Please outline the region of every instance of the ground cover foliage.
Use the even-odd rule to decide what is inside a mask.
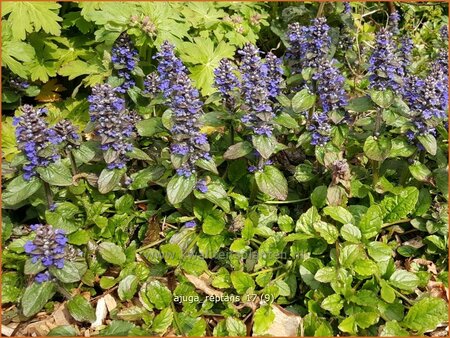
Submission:
[[[3,335],[134,335],[243,336],[247,335],[310,336],[360,335],[371,336],[446,335],[448,288],[448,122],[448,58],[447,3],[276,3],[2,2],[2,305]]]

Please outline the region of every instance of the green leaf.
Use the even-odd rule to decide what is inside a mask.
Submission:
[[[301,164],[296,167],[294,176],[297,181],[303,183],[301,182],[306,182],[310,181],[316,177],[316,175],[313,171],[313,167],[311,165],[307,164]]]
[[[74,157],[80,161],[84,163],[88,163],[89,162],[95,157],[96,153],[96,151],[95,151],[98,146],[97,142],[91,142],[87,141],[89,142],[83,142],[80,146],[79,148],[75,149],[72,150]]]
[[[380,293],[382,298],[382,299],[388,303],[393,303],[396,297],[394,289],[385,281],[383,280],[380,281],[381,289]]]
[[[29,181],[24,181],[22,174],[12,180],[6,187],[2,194],[3,206],[5,208],[11,208],[26,200],[28,198],[41,188],[42,184],[38,178],[33,178]]]
[[[154,117],[140,121],[136,124],[136,128],[139,135],[145,137],[151,137],[158,133],[164,132],[166,131],[162,123],[162,119],[159,117]]]
[[[248,142],[247,141],[243,141],[230,146],[225,152],[223,156],[223,158],[227,160],[240,158],[250,153],[253,149],[252,145]]]
[[[51,185],[60,186],[69,186],[73,184],[71,170],[63,164],[62,161],[60,161],[51,164],[46,167],[38,167],[36,170],[39,174],[42,179],[43,180]]]
[[[224,239],[223,236],[201,234],[199,237],[197,244],[199,248],[199,252],[201,253],[204,258],[212,258],[216,256],[220,249],[223,244]]]
[[[194,174],[189,177],[174,175],[167,185],[167,195],[169,202],[173,205],[180,203],[192,192],[194,188],[196,183],[196,178]]]
[[[215,210],[205,218],[202,225],[202,228],[205,234],[212,235],[217,235],[221,233],[225,227],[225,220],[223,215],[219,210]]]
[[[5,2],[2,7],[2,17],[9,14],[7,21],[11,24],[11,29],[14,40],[24,40],[26,37],[26,33],[30,33],[40,31],[41,29],[47,33],[56,36],[60,36],[60,26],[57,22],[63,20],[57,15],[57,11],[61,6],[60,4],[52,2],[22,2],[17,1],[13,2]]]
[[[172,294],[168,288],[160,282],[155,279],[147,284],[145,288],[141,289],[144,291],[145,295],[151,304],[153,304],[156,309],[161,310],[170,306],[172,299]]]
[[[320,208],[324,206],[326,204],[327,192],[327,187],[323,185],[319,186],[314,189],[311,195],[311,202],[316,208]]]
[[[136,327],[135,326],[134,324],[126,321],[114,320],[113,320],[105,329],[101,331],[101,335],[104,336],[127,336],[132,328]]]
[[[48,210],[45,213],[45,218],[48,224],[52,225],[55,228],[64,230],[68,234],[75,232],[79,227],[79,223],[75,220],[75,216],[80,212],[79,208],[75,205],[69,202],[62,202],[58,204],[56,210],[52,212]]]
[[[255,172],[255,179],[258,187],[261,191],[278,200],[284,200],[287,198],[288,190],[288,186],[286,178],[283,175],[278,169],[272,166],[265,166],[262,172],[261,171]]]
[[[397,221],[403,219],[414,210],[416,204],[419,196],[419,190],[415,187],[406,187],[399,194],[392,197],[388,196],[381,201],[380,206],[383,212],[385,222],[392,222]]]
[[[419,141],[423,146],[428,153],[434,156],[435,154],[436,156],[437,148],[437,142],[435,138],[432,134],[426,134],[424,135],[419,135],[417,138]]]
[[[380,334],[380,336],[392,337],[393,336],[410,336],[409,332],[401,327],[396,320],[386,322]]]
[[[393,139],[392,140],[392,147],[390,152],[389,157],[408,157],[412,155],[413,155],[417,148],[406,140],[402,138],[395,138]]]
[[[322,302],[320,306],[324,309],[328,311],[335,316],[339,316],[340,312],[344,305],[344,302],[339,294],[334,294],[325,298]]]
[[[47,336],[63,336],[67,337],[72,336],[78,336],[79,334],[76,329],[72,326],[68,325],[62,325],[54,328],[48,332]]]
[[[267,305],[263,306],[262,306],[255,311],[253,319],[253,328],[252,332],[254,336],[263,335],[267,332],[272,325],[272,324],[275,319],[275,314],[271,307],[272,306]]]
[[[101,73],[102,69],[100,68],[98,64],[90,64],[78,59],[79,60],[74,60],[63,64],[58,71],[59,75],[68,77],[68,80],[72,80],[79,76],[84,75],[96,74]]]
[[[295,94],[291,101],[293,111],[298,114],[302,113],[313,107],[316,101],[316,95],[310,93],[308,89],[306,88],[304,89],[303,89],[299,92]]]
[[[149,182],[153,182],[161,178],[165,171],[165,169],[163,166],[155,165],[151,165],[146,168],[136,172],[136,173],[131,174],[132,184],[129,186],[130,190],[136,190],[140,189],[145,188],[149,185]]]
[[[227,198],[227,193],[223,185],[220,181],[213,181],[207,185],[208,190],[205,194],[196,190],[194,192],[195,197],[199,199],[205,198],[210,201],[214,204],[222,208],[226,213],[230,213],[230,204],[228,196]]]
[[[352,224],[354,223],[354,219],[352,215],[349,211],[344,208],[340,206],[328,206],[323,209],[323,210],[325,214],[329,216],[336,221],[341,223],[344,224],[348,223]]]
[[[133,275],[129,275],[124,278],[124,279],[120,281],[118,288],[118,294],[120,299],[123,300],[130,300],[135,294],[137,290],[139,284],[139,280],[137,276]]]
[[[272,120],[277,124],[280,125],[289,129],[294,129],[299,128],[299,125],[297,121],[287,113],[283,112],[281,113]]]
[[[99,252],[102,258],[106,261],[113,264],[118,265],[122,265],[126,262],[126,257],[122,247],[119,246],[111,242],[102,242],[99,246]]]
[[[393,250],[387,244],[380,242],[371,242],[367,245],[368,249],[368,254],[377,262],[384,262],[388,261],[392,258],[393,254]]]
[[[379,106],[383,108],[388,108],[393,103],[394,99],[394,95],[392,91],[391,90],[387,90],[379,91],[373,90],[369,92],[371,99]]]
[[[314,228],[320,235],[328,244],[334,244],[338,238],[339,234],[339,232],[337,228],[333,225],[322,221],[319,221],[314,223]]]
[[[417,161],[415,163],[409,166],[409,170],[412,176],[417,180],[423,182],[428,182],[430,178],[432,173],[431,172],[425,165]]]
[[[379,137],[381,138],[376,138],[370,135],[366,140],[363,147],[364,152],[367,157],[375,161],[382,161],[388,157],[390,153],[392,146],[391,140],[389,138]]]
[[[103,169],[98,179],[98,189],[100,193],[105,194],[111,191],[117,187],[125,171],[124,169],[119,169],[121,170],[115,169],[111,170],[107,169]]]
[[[204,272],[208,267],[206,262],[202,257],[196,256],[189,256],[184,258],[181,262],[181,268],[188,273],[191,274],[198,276]]]
[[[367,96],[362,96],[364,97],[359,97],[351,99],[346,107],[347,110],[358,112],[366,112],[375,108],[372,102]]]
[[[234,317],[228,317],[226,320],[226,328],[230,336],[246,336],[247,329],[246,328],[245,324],[240,320]]]
[[[238,294],[243,294],[249,289],[254,289],[255,287],[255,283],[251,276],[247,273],[240,271],[232,271],[230,275],[232,283]]]
[[[389,280],[389,283],[393,286],[403,290],[410,291],[414,291],[414,290],[418,285],[420,280],[419,279],[414,273],[409,272],[405,270],[396,270],[391,276]]]
[[[159,334],[164,334],[172,323],[173,319],[173,313],[171,308],[165,308],[154,318],[152,327],[152,331],[153,331]]]
[[[48,301],[52,298],[56,291],[56,287],[55,283],[51,282],[47,282],[39,283],[34,282],[26,288],[23,294],[21,302],[22,310],[24,316],[29,317],[33,316],[41,310]]]
[[[439,168],[433,171],[433,173],[435,178],[437,189],[442,193],[444,198],[448,201],[448,170],[445,168]]]
[[[77,321],[82,322],[88,322],[93,323],[96,319],[96,315],[94,310],[91,304],[85,298],[80,295],[77,295],[67,302],[67,308],[72,317]]]
[[[383,213],[381,208],[377,205],[372,205],[361,218],[359,225],[361,231],[365,238],[369,239],[376,236],[380,231],[383,224]]]
[[[164,244],[166,245],[161,245],[160,250],[164,258],[164,259],[169,266],[178,266],[183,258],[183,254],[181,249],[179,245],[173,244]]]
[[[84,274],[87,270],[87,266],[85,262],[70,261],[66,260],[62,269],[60,269],[53,267],[49,269],[53,276],[54,276],[59,280],[64,283],[74,283],[80,281]]]
[[[323,267],[316,272],[313,278],[322,283],[329,283],[337,278],[338,275],[336,269],[332,267]]]
[[[270,137],[263,135],[255,135],[252,137],[252,141],[255,148],[260,154],[264,159],[269,159],[269,157],[273,154],[275,150],[277,145],[277,140],[273,137],[274,136]]]
[[[439,298],[425,297],[420,300],[411,307],[404,319],[403,324],[412,330],[416,331],[418,335],[423,335],[424,332],[430,330],[434,330],[438,324],[446,322],[448,319],[448,305],[443,299]]]
[[[351,224],[345,224],[341,227],[340,231],[341,235],[345,240],[350,242],[353,243],[359,243],[361,239],[362,234],[359,228]]]

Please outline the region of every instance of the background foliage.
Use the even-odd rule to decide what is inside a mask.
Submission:
[[[136,2],[2,2],[2,153],[3,159],[2,288],[3,324],[13,328],[15,334],[30,334],[40,329],[33,325],[37,320],[46,327],[39,335],[79,335],[88,330],[99,335],[204,335],[227,336],[274,334],[318,336],[345,335],[406,335],[430,333],[447,320],[448,258],[448,137],[446,120],[436,122],[437,135],[421,139],[422,149],[408,142],[404,134],[411,124],[411,110],[399,95],[369,90],[368,67],[377,31],[388,24],[388,15],[395,9],[401,14],[400,35],[413,38],[411,73],[426,77],[429,65],[446,45],[439,37],[439,30],[448,21],[446,4],[419,4],[351,3],[351,13],[344,13],[344,3],[320,3]],[[313,146],[304,111],[319,106],[314,94],[302,89],[298,82],[308,76],[291,73],[293,68],[285,61],[283,91],[274,104],[276,114],[273,139],[253,142],[237,118],[229,116],[214,85],[214,71],[222,58],[233,58],[246,43],[255,43],[265,53],[272,51],[281,58],[286,53],[288,24],[295,22],[307,27],[317,15],[325,16],[330,27],[331,53],[344,77],[349,102],[345,109],[351,122],[333,124],[330,142],[325,146]],[[171,117],[161,97],[152,97],[144,92],[145,75],[157,70],[155,55],[165,39],[174,44],[205,104],[201,123],[211,145],[214,163],[201,169],[209,190],[203,194],[194,188],[195,182],[177,182],[169,150]],[[113,44],[125,30],[138,50],[140,61],[132,73],[137,85],[124,94],[128,107],[141,117],[127,169],[108,170],[90,125],[88,96],[93,86],[104,82],[114,86],[121,81],[110,58]],[[75,172],[68,157],[40,171],[38,177],[25,182],[20,168],[26,159],[17,147],[12,117],[20,115],[19,107],[26,103],[48,108],[46,120],[51,126],[66,118],[85,131],[80,149],[74,150]],[[42,222],[67,232],[69,244],[82,251],[82,256],[67,263],[52,282],[37,283],[31,278],[39,271],[24,252],[24,244],[34,236],[28,225]],[[254,148],[274,163],[253,174],[246,169],[254,160]],[[59,323],[55,315],[65,307],[71,319]],[[48,185],[56,209],[48,209]],[[194,228],[186,228],[185,223],[194,220],[199,224]],[[336,168],[336,161],[344,161],[348,169]],[[25,80],[29,84],[26,88],[15,85]],[[107,316],[97,323],[102,310]]]

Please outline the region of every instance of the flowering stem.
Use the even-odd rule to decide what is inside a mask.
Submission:
[[[68,150],[68,154],[70,159],[71,165],[72,174],[74,177],[77,173],[77,168],[75,159],[72,151],[70,150]]]
[[[325,2],[321,2],[319,6],[318,11],[316,16],[317,18],[322,16],[325,4]]]
[[[136,250],[137,253],[140,252],[164,242],[168,239],[166,238],[164,238],[160,240],[149,244],[140,248]]]
[[[53,202],[52,193],[50,187],[50,186],[47,182],[43,181],[44,189],[47,202],[49,209],[52,206]]]

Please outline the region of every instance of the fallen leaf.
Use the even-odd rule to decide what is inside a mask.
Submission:
[[[448,302],[449,298],[450,300],[449,293],[449,289],[441,282],[432,281],[430,280],[427,285],[427,289],[432,297],[438,297],[443,299]]]
[[[223,292],[213,288],[210,285],[209,279],[207,275],[203,274],[198,277],[193,275],[187,274],[185,274],[185,276],[198,290],[202,291],[206,294],[212,296],[219,297],[219,298],[223,296],[224,294]]]
[[[287,310],[276,304],[272,304],[272,309],[275,315],[275,318],[266,334],[274,336],[286,337],[291,336],[298,336],[298,332],[301,324],[302,324],[302,318],[299,316]]]
[[[108,294],[107,294],[102,298],[104,298],[108,311],[110,312],[116,308],[117,307],[117,303],[115,299],[112,295]]]
[[[103,323],[106,318],[108,311],[105,300],[105,297],[101,297],[97,302],[96,310],[95,312],[96,318],[95,322],[92,323],[91,328],[96,328],[103,325]]]
[[[68,310],[67,311],[66,303],[62,303],[53,313],[52,316],[54,320],[55,326],[71,325],[73,320]]]
[[[57,83],[57,79],[51,79],[41,87],[40,93],[35,97],[36,101],[41,102],[56,102],[61,101],[61,95],[58,93],[64,91],[66,88],[60,84]]]

